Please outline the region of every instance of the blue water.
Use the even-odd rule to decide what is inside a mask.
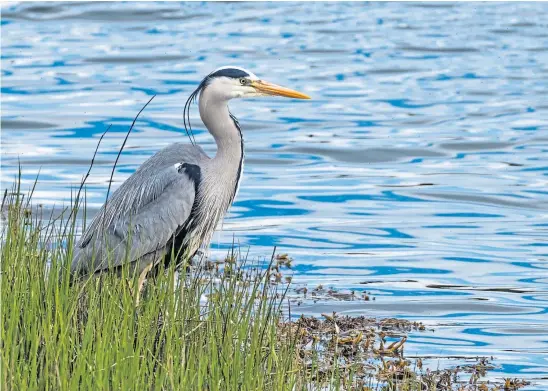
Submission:
[[[540,3],[461,4],[377,3],[291,3],[83,4],[27,3],[2,6],[2,187],[10,186],[20,160],[29,187],[39,170],[41,180],[35,196],[48,206],[66,204],[87,168],[100,134],[112,123],[99,152],[86,195],[93,210],[104,201],[111,166],[131,120],[152,94],[158,94],[136,125],[115,175],[114,189],[149,156],[172,141],[184,141],[182,114],[185,100],[203,76],[220,65],[242,65],[267,80],[307,92],[313,101],[262,99],[233,102],[230,109],[241,121],[246,145],[245,174],[236,204],[213,242],[213,255],[223,254],[234,239],[254,257],[268,257],[274,245],[294,258],[295,283],[313,288],[320,283],[342,290],[370,291],[377,300],[342,302],[327,300],[303,303],[299,309],[307,313],[330,312],[404,317],[423,321],[437,331],[411,335],[407,354],[436,357],[429,362],[434,368],[462,362],[438,357],[493,355],[498,366],[492,377],[517,376],[534,380],[529,389],[548,389],[548,5]],[[215,145],[201,124],[195,105],[191,116],[198,142],[212,155]]]

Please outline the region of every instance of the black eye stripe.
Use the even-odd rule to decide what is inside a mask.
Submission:
[[[219,77],[240,78],[245,78],[250,76],[248,73],[239,69],[233,68],[226,68],[217,71],[210,75],[208,76],[211,78]]]

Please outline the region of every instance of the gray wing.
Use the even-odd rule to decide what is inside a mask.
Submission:
[[[188,175],[188,168],[192,167],[191,172],[195,173],[201,162],[208,158],[201,148],[178,143],[165,148],[149,159],[117,189],[96,216],[76,246],[71,267],[71,273],[85,274],[96,272],[106,268],[118,266],[125,262],[133,262],[146,255],[162,249],[179,227],[185,223],[191,212],[199,179],[194,175]]]

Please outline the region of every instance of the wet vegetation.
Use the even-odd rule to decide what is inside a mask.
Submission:
[[[495,383],[483,380],[493,364],[485,358],[450,369],[438,370],[425,368],[420,357],[412,359],[405,356],[406,341],[415,333],[431,332],[423,324],[399,319],[381,319],[323,314],[321,318],[297,316],[295,301],[327,295],[340,300],[348,299],[371,300],[369,296],[342,295],[320,286],[309,292],[292,288],[290,270],[294,261],[286,254],[276,254],[267,262],[252,262],[234,251],[222,260],[200,262],[179,271],[169,267],[147,282],[142,293],[137,290],[137,278],[124,269],[121,274],[107,273],[81,281],[71,281],[68,271],[77,225],[76,211],[69,208],[60,216],[47,215],[31,203],[32,193],[23,195],[18,187],[5,193],[2,205],[1,322],[1,387],[5,390],[137,389],[142,390],[298,390],[517,390],[527,383],[518,379],[502,379]]]

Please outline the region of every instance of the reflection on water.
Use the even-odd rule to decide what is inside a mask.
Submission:
[[[524,376],[536,380],[530,389],[545,389],[548,366],[548,277],[548,136],[548,6],[537,3],[483,4],[297,3],[183,3],[115,3],[49,4],[29,3],[2,7],[2,187],[10,184],[21,161],[27,185],[40,170],[41,182],[35,196],[51,206],[61,207],[85,172],[100,134],[111,124],[89,180],[87,198],[96,209],[104,198],[113,161],[132,118],[153,93],[158,95],[139,120],[115,174],[116,187],[147,157],[170,142],[185,140],[182,125],[183,102],[204,74],[221,65],[241,65],[267,79],[311,94],[312,102],[270,99],[233,102],[231,109],[240,118],[246,142],[246,169],[238,200],[212,246],[215,254],[223,253],[234,238],[256,256],[267,256],[275,245],[295,258],[295,279],[298,284],[331,285],[339,289],[372,292],[376,302],[322,302],[302,304],[303,311],[314,313],[333,311],[420,319],[436,326],[436,333],[411,336],[409,353],[427,356],[458,356],[495,355],[500,366],[494,376]],[[198,142],[212,155],[216,149],[193,107],[192,118]]]

